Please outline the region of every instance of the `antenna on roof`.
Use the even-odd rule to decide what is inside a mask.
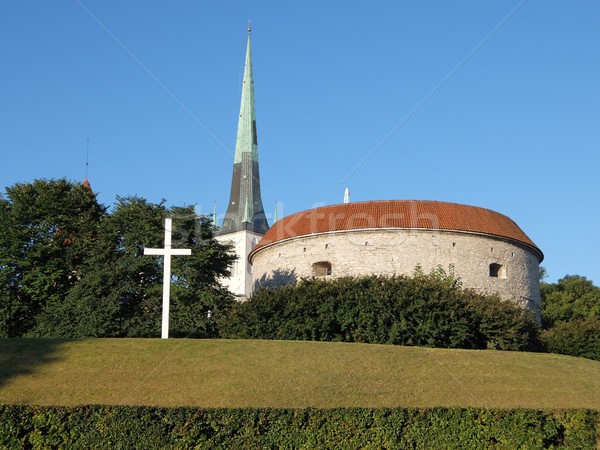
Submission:
[[[89,155],[89,136],[87,139],[86,159],[85,178],[83,182],[83,186],[89,190],[90,193],[91,191],[91,187],[88,178]]]
[[[89,157],[89,144],[90,140],[88,136],[87,140],[86,159],[85,176],[85,180],[89,179],[88,178]]]
[[[276,199],[275,204],[274,220],[273,224],[274,223],[278,221],[278,202]]]
[[[345,204],[350,203],[350,197],[349,188],[345,188],[344,197],[343,203]]]
[[[217,229],[217,203],[215,199],[214,204],[213,214],[212,221],[212,225],[214,229]]]

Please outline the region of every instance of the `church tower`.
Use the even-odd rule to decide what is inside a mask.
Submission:
[[[243,82],[232,178],[230,197],[226,213],[222,225],[217,234],[217,239],[223,242],[228,241],[234,244],[238,259],[233,265],[231,277],[222,283],[238,296],[247,297],[252,293],[252,270],[247,258],[249,254],[269,228],[261,198],[258,156],[258,146],[251,52],[251,29],[249,25]]]

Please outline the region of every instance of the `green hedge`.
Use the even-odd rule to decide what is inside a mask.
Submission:
[[[504,410],[444,408],[423,409],[216,409],[107,406],[50,407],[11,405],[0,405],[0,448],[63,449],[86,449],[103,448],[126,449],[176,449],[199,448],[222,449],[253,449],[276,448],[301,449],[337,448],[344,449],[400,449],[459,448],[463,449],[564,448],[592,449],[597,443],[600,415],[599,411],[583,410],[542,411],[522,409]]]
[[[346,277],[333,280],[305,279],[296,284],[272,288],[259,288],[248,301],[234,305],[219,321],[220,337],[231,338],[321,341],[334,341],[468,349],[493,348],[500,350],[533,350],[537,348],[538,328],[534,316],[511,302],[503,302],[497,297],[482,295],[462,288],[459,280],[439,269],[428,275],[417,269],[413,276],[382,276]]]

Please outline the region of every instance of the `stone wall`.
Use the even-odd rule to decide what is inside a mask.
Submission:
[[[328,278],[374,274],[389,275],[412,274],[418,264],[427,274],[430,270],[440,267],[447,272],[452,272],[462,280],[463,286],[484,293],[498,294],[503,298],[532,309],[539,318],[540,310],[539,261],[536,255],[525,246],[513,241],[482,235],[459,232],[432,230],[379,229],[373,230],[342,231],[305,236],[284,240],[258,250],[253,256],[252,264],[253,278],[257,283],[276,284],[289,283],[304,277],[321,276]],[[330,264],[329,275],[323,275],[323,270]]]

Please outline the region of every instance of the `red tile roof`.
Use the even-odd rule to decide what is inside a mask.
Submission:
[[[273,243],[291,238],[321,233],[350,230],[393,228],[404,229],[425,229],[464,232],[487,235],[516,241],[530,247],[542,262],[543,254],[533,242],[518,226],[513,220],[506,216],[488,209],[453,203],[430,201],[391,200],[348,203],[322,207],[296,213],[279,220],[269,230],[249,256],[251,261],[254,254],[262,248]]]

